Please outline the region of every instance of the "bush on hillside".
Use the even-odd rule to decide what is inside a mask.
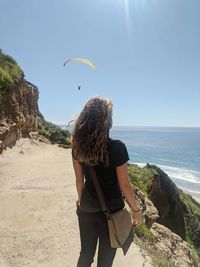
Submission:
[[[143,167],[145,168],[140,168],[139,166],[134,164],[130,164],[129,167],[129,176],[131,181],[133,185],[136,185],[148,198],[148,193],[150,185],[151,186],[153,178],[156,172],[156,171]]]
[[[4,54],[0,48],[0,104],[2,103],[4,94],[5,93],[13,87],[13,85],[23,77],[23,72],[16,62],[13,58],[9,56]]]
[[[179,188],[179,194],[184,212],[184,216],[186,232],[186,240],[189,244],[191,248],[196,250],[199,256],[200,256],[200,209],[200,204],[194,200],[191,196],[185,193],[181,190]]]
[[[70,145],[71,143],[71,136],[69,132],[60,128],[60,127],[50,122],[45,121],[44,118],[39,117],[38,131],[40,135],[42,135],[51,141],[51,143],[55,143],[59,144]]]

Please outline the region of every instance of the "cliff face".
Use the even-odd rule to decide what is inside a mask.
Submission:
[[[189,256],[192,255],[191,247],[195,249],[197,254],[200,256],[200,204],[196,202],[193,198],[182,191],[176,186],[166,173],[162,171],[159,167],[148,164],[143,168],[141,168],[136,165],[129,165],[129,175],[132,183],[142,191],[145,196],[145,203],[150,202],[153,208],[147,218],[147,212],[146,205],[142,205],[143,216],[145,220],[146,225],[154,235],[152,239],[156,245],[158,241],[157,239],[160,235],[160,247],[166,255],[172,253],[173,257],[177,259],[181,262],[185,256],[191,258],[192,264],[191,266],[200,266],[193,263],[197,261]],[[180,247],[180,239],[182,244],[187,245],[187,249],[182,250]],[[139,234],[141,235],[149,232],[143,229],[139,229]],[[177,250],[188,251],[178,256]],[[188,266],[184,259],[185,263],[180,266]],[[145,241],[150,236],[146,234]],[[171,231],[167,234],[166,233],[166,229]],[[153,247],[152,242],[150,242],[150,247]],[[141,196],[138,202],[139,204],[141,201]],[[198,256],[197,262],[200,262]],[[161,238],[160,232],[163,233]],[[158,213],[156,215],[155,208]],[[138,193],[135,193],[137,198]],[[184,244],[183,240],[186,241]],[[156,225],[159,227],[154,227]],[[153,228],[155,231],[152,231]],[[156,236],[156,243],[155,241]]]
[[[38,125],[38,103],[39,93],[37,87],[32,84],[28,82],[23,78],[16,83],[11,89],[4,92],[3,99],[1,102],[0,111],[1,116],[0,119],[0,154],[4,148],[13,146],[19,138],[24,137],[28,137],[30,132],[37,131]]]
[[[38,104],[39,93],[37,87],[24,79],[24,74],[22,70],[14,59],[8,55],[4,54],[0,48],[0,154],[4,148],[13,146],[20,137],[29,137],[31,132],[38,132],[34,137],[41,141],[48,142],[57,143],[67,148],[69,147],[71,141],[69,132],[51,123],[47,122],[39,111]]]
[[[149,189],[149,198],[155,205],[159,212],[159,217],[157,220],[157,222],[167,227],[180,236],[184,239],[186,239],[185,223],[184,218],[184,213],[182,207],[182,203],[179,196],[178,188],[168,176],[161,169],[156,166],[147,164],[147,167],[156,171],[156,173],[153,177],[152,183]]]
[[[138,242],[151,256],[154,262],[154,266],[199,266],[200,260],[200,252],[199,248],[200,244],[200,204],[195,201],[192,197],[186,194],[176,187],[176,186],[166,173],[156,166],[148,164],[142,168],[133,164],[129,166],[129,177],[134,186],[134,190],[137,202],[142,212],[144,224],[136,228],[137,236],[142,240]]]
[[[159,219],[158,217],[157,222],[165,226],[178,235],[189,242],[193,244],[196,248],[200,248],[200,205],[190,196],[178,189],[166,173],[156,166],[147,164],[147,168],[154,170],[156,173],[153,177],[152,183],[148,190],[149,198],[153,203],[158,210],[159,214]],[[200,249],[199,252],[200,255]]]

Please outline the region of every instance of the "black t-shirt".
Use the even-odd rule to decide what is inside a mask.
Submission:
[[[108,207],[111,212],[122,209],[124,206],[124,201],[119,187],[116,170],[116,167],[122,165],[128,161],[129,159],[128,153],[125,144],[119,140],[114,140],[109,138],[107,147],[109,156],[109,165],[105,166],[102,162],[94,166],[105,200]],[[85,178],[85,183],[84,188],[82,193],[82,197],[80,207],[83,210],[90,212],[100,211],[101,207],[98,198],[89,170],[88,166],[82,163],[82,166]]]

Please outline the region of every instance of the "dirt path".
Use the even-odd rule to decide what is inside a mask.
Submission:
[[[0,267],[21,267],[25,266],[34,267],[75,267],[79,253],[80,248],[78,227],[75,209],[76,192],[75,189],[75,180],[71,160],[71,151],[60,148],[56,146],[40,143],[34,143],[27,139],[21,139],[13,149],[9,149],[0,156]],[[134,243],[132,247],[125,258],[120,251],[118,252],[113,266],[116,267],[150,267],[151,265],[146,262],[137,246]]]

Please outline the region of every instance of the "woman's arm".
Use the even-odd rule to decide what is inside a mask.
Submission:
[[[78,197],[78,202],[80,203],[81,198],[82,194],[82,192],[84,184],[84,178],[82,168],[80,164],[77,160],[73,158],[72,161],[73,161],[73,165],[76,179],[76,186]]]
[[[126,199],[130,206],[133,210],[134,211],[135,225],[137,225],[141,223],[141,214],[136,201],[135,196],[133,191],[132,186],[129,179],[128,170],[128,165],[129,164],[125,163],[123,165],[116,167],[117,177],[118,177],[118,181],[120,188],[120,189],[123,193]]]

